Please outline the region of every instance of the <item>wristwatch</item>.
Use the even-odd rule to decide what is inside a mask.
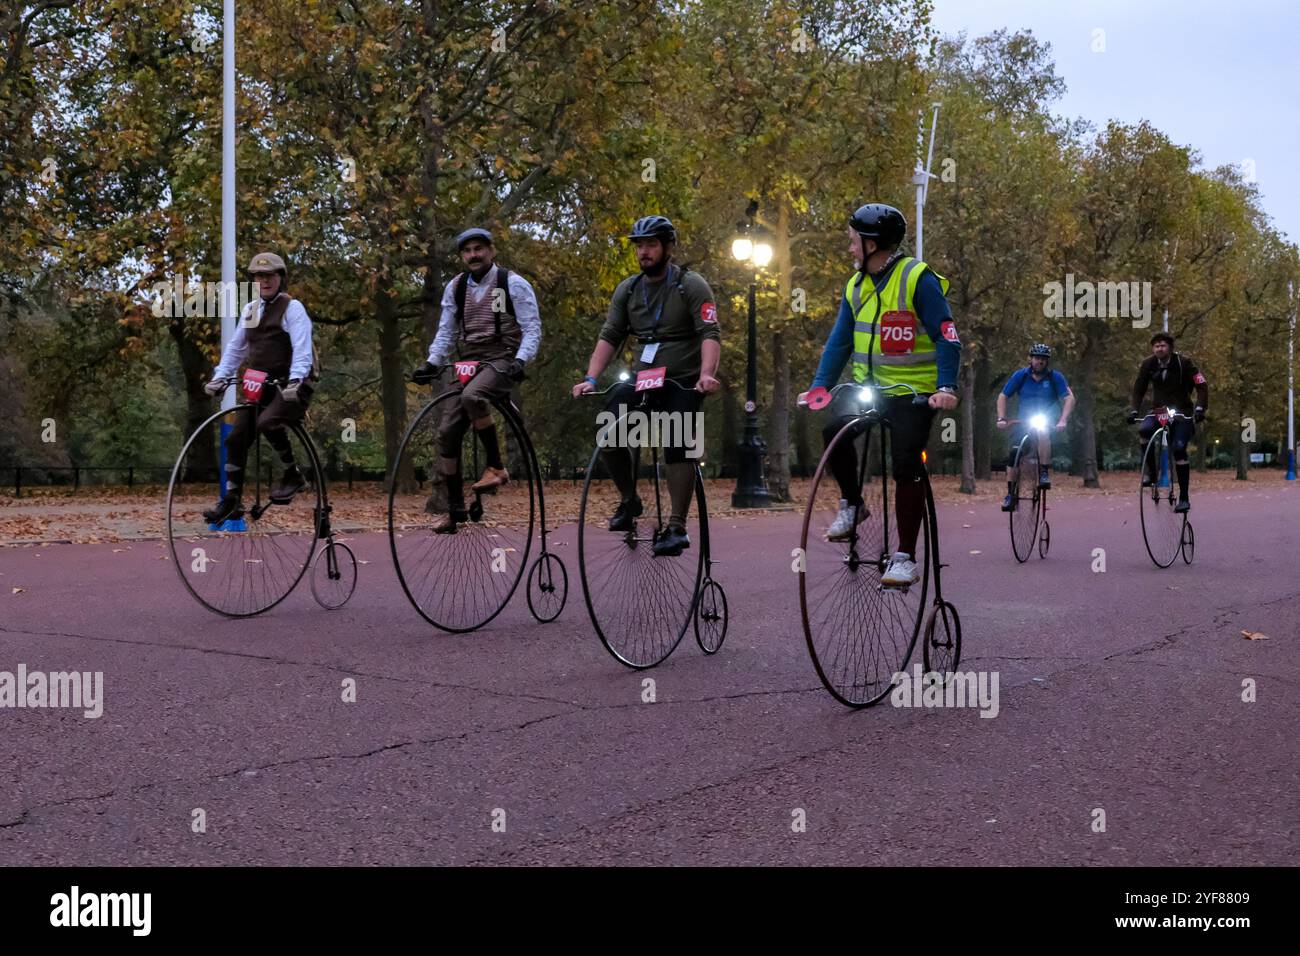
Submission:
[[[939,386],[937,391],[955,395],[957,394],[955,388],[948,386]]]

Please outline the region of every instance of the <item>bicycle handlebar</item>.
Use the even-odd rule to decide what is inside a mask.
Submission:
[[[856,389],[861,393],[859,397],[865,403],[869,403],[874,400],[874,391],[889,392],[896,389],[904,390],[903,394],[912,393],[914,404],[922,404],[928,401],[928,393],[924,393],[913,387],[904,383],[896,383],[883,385],[863,384],[852,382],[845,382],[824,391],[828,395],[833,395],[840,390],[849,388]],[[830,404],[830,399],[814,407],[806,400],[798,402],[799,406],[819,410]]]
[[[1166,408],[1166,415],[1171,421],[1177,419],[1194,420],[1194,415],[1188,415],[1175,408]],[[1149,417],[1158,419],[1158,414],[1154,409],[1144,415],[1139,415],[1137,419],[1130,424],[1136,424],[1144,419]]]
[[[495,371],[503,376],[507,375],[507,371],[494,363],[498,360],[466,360],[476,362],[476,368],[471,378],[479,373],[482,367],[489,366]],[[453,361],[442,365],[434,366],[433,373],[434,378],[438,378],[454,367],[457,363]],[[418,369],[407,374],[405,380],[418,385],[422,384],[414,378]]]
[[[239,378],[236,376],[219,379],[214,379],[213,382],[221,382],[223,387],[222,392],[230,387],[239,383]],[[277,379],[267,379],[262,382],[263,386],[271,386],[279,388],[288,383],[291,379],[283,378]]]
[[[627,378],[622,378],[603,389],[583,393],[576,397],[593,397],[607,394],[616,388],[629,384],[635,385],[635,378],[629,375]],[[692,387],[685,386],[671,379],[665,377],[665,383],[670,384],[684,391],[691,392],[699,390]],[[646,391],[653,391],[658,389],[650,389]]]

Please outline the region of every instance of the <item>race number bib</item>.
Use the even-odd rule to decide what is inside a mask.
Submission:
[[[635,393],[663,388],[665,383],[666,366],[639,371],[636,378]]]
[[[904,311],[894,311],[883,314],[880,323],[880,333],[881,353],[889,355],[910,353],[914,350],[916,338],[916,321],[913,313]]]
[[[475,360],[473,361],[461,361],[455,363],[455,373],[459,382],[463,384],[467,383],[474,375],[479,362]]]
[[[241,385],[241,393],[246,400],[252,402],[259,401],[263,393],[263,389],[268,373],[264,371],[249,369],[244,373]]]
[[[1165,407],[1160,407],[1155,409],[1155,413],[1158,424],[1162,426],[1168,425],[1170,421],[1170,417],[1168,409]]]

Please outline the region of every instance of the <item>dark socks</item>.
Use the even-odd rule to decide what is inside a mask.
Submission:
[[[463,475],[458,471],[456,473],[443,475],[447,491],[448,509],[464,509]]]
[[[628,449],[615,447],[605,449],[601,457],[609,473],[623,500],[631,500],[635,495],[635,485],[632,456]]]
[[[486,453],[486,463],[488,467],[499,469],[503,468],[500,449],[497,437],[497,431],[495,423],[491,423],[486,428],[476,429],[476,433]]]
[[[1175,464],[1178,485],[1179,483],[1179,497],[1185,500],[1188,496],[1188,491],[1190,472],[1190,463]]]
[[[666,480],[671,506],[670,523],[684,527],[695,482],[695,467],[692,461],[669,463],[665,464]]]
[[[896,507],[898,530],[898,551],[904,552],[915,558],[917,540],[925,508],[925,496],[924,485],[919,481],[905,478],[896,482]]]

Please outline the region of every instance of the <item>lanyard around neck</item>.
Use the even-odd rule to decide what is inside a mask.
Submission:
[[[652,323],[650,332],[652,336],[656,330],[661,318],[668,296],[667,290],[668,285],[672,278],[672,272],[673,266],[669,265],[665,273],[663,284],[664,291],[662,295]],[[646,287],[649,283],[642,281],[643,304],[647,312],[649,311],[648,295]]]

